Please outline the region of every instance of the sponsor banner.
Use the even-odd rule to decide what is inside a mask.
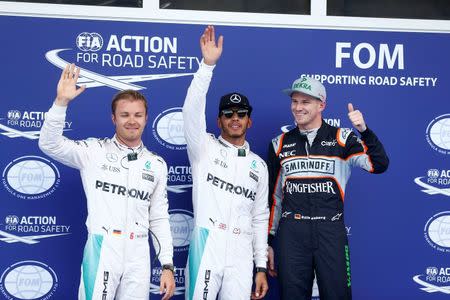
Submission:
[[[448,218],[450,131],[448,68],[443,67],[450,52],[448,34],[433,33],[393,32],[226,26],[217,26],[216,32],[225,36],[224,52],[214,71],[205,111],[208,132],[217,135],[217,108],[221,96],[235,91],[246,95],[253,107],[252,124],[246,137],[253,152],[265,158],[270,140],[283,132],[295,129],[288,96],[281,92],[297,78],[307,76],[321,80],[326,87],[327,97],[324,119],[329,124],[343,128],[342,136],[329,138],[312,147],[338,147],[338,141],[354,130],[347,116],[347,105],[350,101],[383,143],[391,162],[387,173],[374,176],[360,170],[341,170],[343,175],[352,176],[345,190],[345,218],[347,235],[351,237],[352,269],[357,276],[352,287],[354,297],[372,300],[400,294],[409,299],[418,299],[426,286],[410,279],[416,275],[421,281],[438,287],[432,297],[444,300],[447,283],[426,278],[426,268],[433,265],[439,270],[448,266],[431,263],[434,256],[444,261],[449,252]],[[69,63],[75,63],[80,69],[79,86],[85,85],[88,89],[69,105],[62,133],[72,140],[112,136],[110,101],[116,92],[127,89],[140,90],[148,99],[148,119],[143,138],[145,146],[165,159],[168,168],[167,185],[170,213],[170,224],[174,242],[174,262],[178,270],[176,299],[184,298],[184,272],[194,217],[192,213],[192,169],[188,160],[182,113],[182,107],[188,86],[201,61],[198,41],[204,25],[163,23],[0,16],[2,35],[3,72],[0,79],[4,87],[0,101],[0,169],[2,182],[0,186],[0,254],[3,264],[0,294],[7,299],[71,299],[76,297],[76,287],[61,285],[66,282],[78,282],[80,261],[48,261],[47,257],[59,257],[62,250],[68,257],[81,258],[86,237],[85,223],[87,208],[79,172],[49,158],[38,149],[38,137],[47,111],[54,101],[56,85],[62,69]],[[112,193],[128,196],[139,203],[152,200],[146,191],[128,189],[126,181],[108,187],[108,175],[122,172],[117,166],[121,158],[109,153],[103,166],[104,174],[92,188],[103,188]],[[330,176],[342,165],[325,157],[302,158],[287,167],[301,176]],[[256,195],[240,182],[233,182],[232,176],[217,176],[211,173],[206,184],[219,191],[227,191],[231,196],[252,200]],[[295,182],[285,187],[293,196],[338,193],[328,177],[319,184],[305,185]],[[385,270],[378,271],[384,265],[396,265],[401,283],[380,289],[373,285]],[[153,263],[151,283],[154,298],[158,299],[160,269]],[[226,172],[237,168],[222,154],[212,160]],[[158,178],[149,165],[143,165],[141,178],[150,184]],[[250,182],[259,182],[263,176],[256,165],[247,170]],[[391,256],[378,259],[365,259],[379,256],[379,244],[389,245]],[[296,157],[295,144],[280,151],[283,157]],[[404,245],[419,252],[404,253]],[[37,274],[42,274],[44,282],[33,278]],[[198,118],[205,114],[199,106]],[[319,297],[318,289],[314,288],[314,297]],[[407,273],[413,267],[418,273]]]
[[[450,295],[450,267],[441,267],[431,266],[426,268],[424,272],[413,277],[413,281],[417,283],[422,291],[429,293],[435,293],[439,294]]]

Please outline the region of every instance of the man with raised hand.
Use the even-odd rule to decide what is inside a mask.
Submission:
[[[292,87],[283,91],[291,98],[291,110],[297,126],[293,129],[274,138],[269,145],[268,167],[269,171],[269,187],[271,210],[269,225],[269,245],[272,245],[274,234],[277,236],[277,271],[275,267],[273,250],[269,246],[269,274],[279,277],[281,296],[283,300],[291,299],[296,300],[311,299],[314,274],[316,274],[321,299],[351,299],[351,290],[350,257],[344,218],[344,196],[346,185],[350,176],[352,166],[358,166],[372,173],[382,173],[387,169],[389,161],[382,144],[373,132],[368,128],[360,111],[354,109],[352,103],[348,104],[348,117],[361,136],[356,135],[351,129],[330,126],[321,117],[326,105],[326,91],[321,82],[309,77],[301,77],[293,82]]]
[[[149,299],[150,275],[150,266],[148,230],[154,233],[153,243],[160,246],[159,259],[163,267],[161,278],[160,292],[165,294],[162,299],[168,299],[173,295],[175,286],[173,272],[173,248],[169,222],[167,192],[167,167],[164,160],[144,146],[141,138],[148,118],[146,98],[137,91],[129,90],[122,91],[115,95],[112,102],[112,121],[115,126],[115,137],[100,139],[94,138],[78,141],[70,140],[62,135],[67,107],[70,102],[84,91],[86,87],[76,88],[80,70],[72,64],[67,66],[63,71],[57,87],[56,99],[48,112],[40,134],[39,145],[42,151],[54,159],[66,165],[80,170],[83,185],[87,200],[88,215],[86,222],[88,236],[84,251],[78,299],[124,299],[145,300]]]
[[[264,297],[268,288],[266,274],[267,252],[267,230],[269,213],[267,201],[268,193],[268,179],[266,163],[251,150],[245,139],[246,132],[252,123],[250,116],[252,109],[246,96],[235,92],[223,96],[220,100],[217,124],[221,131],[219,138],[207,133],[205,116],[206,98],[214,67],[221,55],[223,47],[223,39],[221,35],[216,44],[214,27],[208,25],[200,39],[200,43],[203,59],[197,72],[194,77],[188,90],[183,109],[184,128],[189,159],[192,167],[193,181],[193,204],[195,220],[189,251],[186,286],[186,299],[192,300],[205,299],[239,300],[260,299]],[[253,260],[256,266],[255,289],[252,294]]]

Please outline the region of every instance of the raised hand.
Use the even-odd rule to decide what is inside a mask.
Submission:
[[[358,110],[354,110],[352,103],[348,103],[348,112],[349,110],[348,116],[354,127],[360,132],[364,132],[367,128],[362,113]]]
[[[75,67],[74,63],[66,66],[62,73],[59,81],[57,87],[57,95],[55,100],[58,105],[65,106],[76,97],[84,91],[86,87],[84,86],[77,88],[76,84],[79,76],[80,69]]]
[[[205,30],[200,39],[200,45],[204,62],[208,65],[215,65],[222,53],[223,47],[223,36],[220,36],[217,42],[215,36],[215,30],[213,26],[210,25],[205,28]]]

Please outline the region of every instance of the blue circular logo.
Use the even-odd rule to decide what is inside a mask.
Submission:
[[[14,160],[7,165],[3,172],[3,184],[6,190],[7,190],[16,197],[26,199],[37,199],[45,197],[53,193],[56,188],[59,184],[60,178],[59,172],[55,165],[47,159],[37,156],[23,156]]]
[[[450,253],[450,211],[440,212],[441,213],[436,214],[428,220],[425,226],[424,230],[425,238],[430,245],[431,246],[438,251]]]
[[[77,36],[76,40],[76,44],[78,48],[82,51],[94,51],[92,52],[98,51],[102,48],[103,44],[103,39],[100,34],[93,32],[92,33],[86,32],[82,32]]]
[[[6,299],[42,299],[42,297],[49,299],[58,286],[58,280],[55,272],[46,264],[36,261],[21,261],[10,266],[4,271],[0,279],[0,292],[8,298]]]
[[[175,150],[186,150],[186,141],[184,135],[184,125],[181,107],[176,107],[174,108],[168,109],[159,114],[155,119],[152,126],[153,128],[153,134],[156,140],[162,145],[170,149]]]
[[[436,151],[443,154],[450,154],[450,114],[445,114],[440,116],[439,116],[432,120],[427,127],[426,132],[426,138],[431,147]]]
[[[175,251],[187,251],[189,246],[190,242],[191,235],[194,227],[194,220],[192,212],[186,210],[178,209],[168,211],[170,214],[169,219],[170,225],[173,241],[173,246],[175,247]]]

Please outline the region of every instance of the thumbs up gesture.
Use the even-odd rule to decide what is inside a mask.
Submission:
[[[348,103],[348,116],[354,127],[360,132],[364,132],[367,128],[362,113],[358,110],[354,110],[352,103]]]

